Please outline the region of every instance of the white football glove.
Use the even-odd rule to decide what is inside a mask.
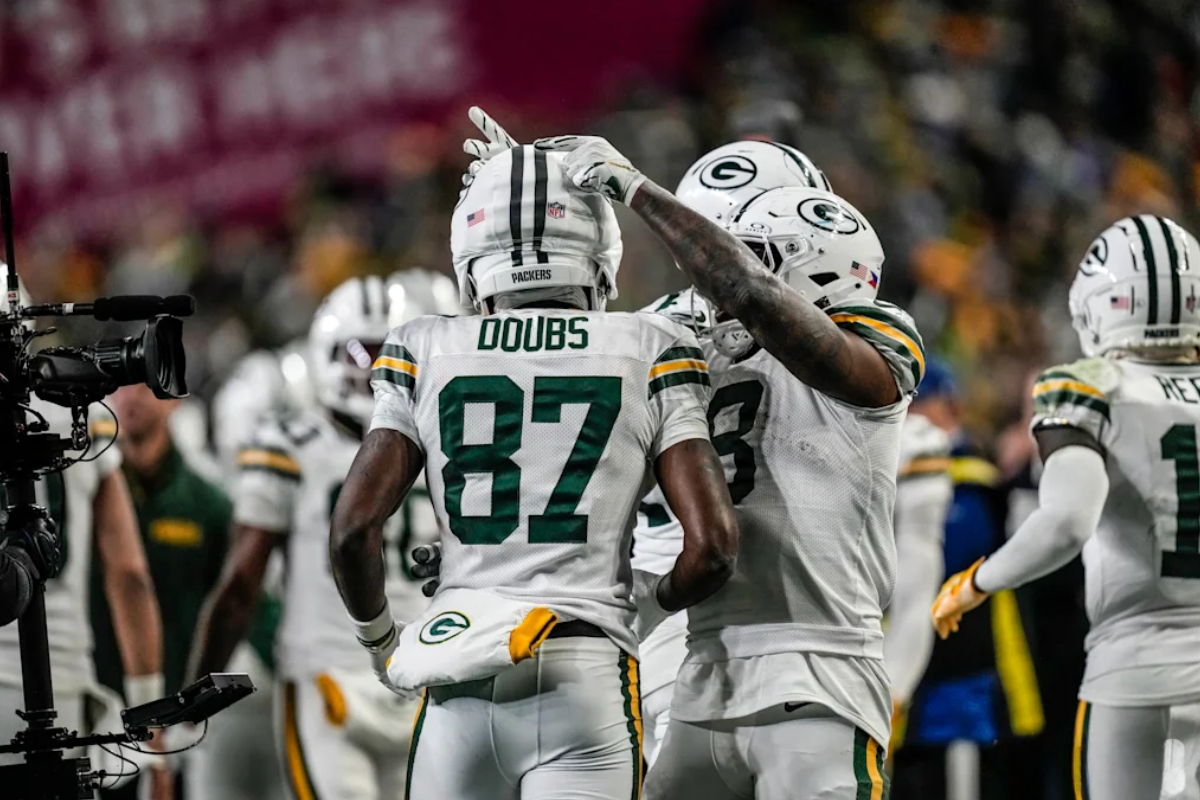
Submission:
[[[470,187],[476,174],[490,158],[509,149],[519,146],[515,139],[504,130],[494,119],[478,106],[472,106],[468,113],[469,119],[481,132],[486,140],[470,138],[464,141],[463,146],[464,152],[474,157],[462,179],[463,187]]]
[[[366,622],[351,619],[355,626],[358,640],[370,655],[372,670],[378,680],[391,691],[406,697],[411,695],[391,682],[387,671],[388,662],[398,647],[401,628],[391,616],[390,608],[385,604],[383,611],[373,620]]]
[[[542,150],[562,152],[566,154],[563,169],[567,177],[582,190],[601,194],[611,201],[629,204],[637,190],[647,178],[604,138],[591,136],[561,136],[535,140],[534,146]]]

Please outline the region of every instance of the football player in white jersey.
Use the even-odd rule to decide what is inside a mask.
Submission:
[[[233,490],[235,531],[224,573],[203,613],[192,655],[192,675],[222,670],[250,625],[270,556],[278,548],[286,554],[282,620],[276,640],[277,700],[277,737],[286,776],[295,798],[343,798],[373,800],[390,796],[404,777],[412,705],[380,686],[364,664],[339,604],[330,569],[327,546],[330,515],[371,415],[369,369],[392,324],[418,316],[424,311],[406,299],[401,308],[381,277],[370,277],[344,282],[322,303],[312,323],[309,360],[315,382],[315,407],[280,413],[264,422],[237,456],[238,474]],[[387,528],[389,600],[406,615],[419,614],[427,602],[403,565],[409,546],[434,539],[438,532],[427,505],[413,504],[391,516]]]
[[[156,597],[125,478],[120,470],[121,458],[114,441],[116,429],[112,416],[97,404],[89,412],[91,446],[87,453],[71,452],[70,457],[86,456],[95,459],[78,463],[59,473],[41,478],[35,487],[39,503],[48,509],[58,526],[63,563],[58,576],[46,582],[45,603],[57,726],[87,733],[86,701],[89,696],[104,694],[95,680],[88,603],[92,553],[99,555],[106,595],[113,614],[113,623],[125,672],[125,702],[134,706],[163,696],[161,623]],[[8,743],[26,724],[14,712],[24,707],[17,623],[0,628],[0,742]],[[64,434],[72,425],[70,410],[35,398],[31,407],[49,422],[51,430]],[[22,756],[0,755],[0,764],[21,763]],[[0,296],[0,308],[7,308],[7,299]]]
[[[1033,388],[1033,430],[1044,466],[1038,490],[1039,506],[1002,548],[946,582],[933,608],[934,623],[943,638],[956,629],[963,613],[980,605],[992,592],[1019,586],[1064,566],[1083,550],[1090,631],[1077,721],[1075,772],[1076,797],[1098,800],[1200,799],[1200,460],[1196,430],[1200,423],[1200,274],[1200,246],[1194,236],[1170,220],[1148,214],[1120,219],[1093,242],[1081,263],[1069,295],[1070,310],[1086,359],[1043,372]]]
[[[942,545],[946,518],[953,495],[953,484],[949,473],[951,441],[944,431],[924,416],[911,411],[901,430],[899,463],[894,518],[897,559],[897,579],[891,602],[887,609],[887,624],[883,646],[884,658],[891,684],[894,715],[906,709],[929,663],[934,643],[934,634],[927,621],[927,611],[936,594],[945,569]]]
[[[949,439],[922,417],[910,415],[901,430],[901,456],[896,498],[897,584],[889,611],[883,651],[896,711],[906,706],[927,665],[934,636],[924,617],[942,576],[941,534],[952,491],[948,473]],[[830,191],[828,179],[804,153],[776,142],[742,141],[722,146],[701,157],[687,172],[674,193],[680,201],[717,223],[729,222],[738,207],[769,189],[801,185]],[[642,644],[643,703],[648,764],[653,764],[669,723],[673,682],[685,655],[686,618],[681,614],[656,628]],[[678,550],[678,527],[667,506],[653,493],[643,502],[635,531],[634,568],[661,574]],[[666,315],[704,331],[710,326],[707,304],[695,302],[694,289],[662,297],[643,310]]]
[[[883,658],[882,610],[893,595],[896,553],[892,527],[901,424],[925,363],[920,339],[904,311],[874,300],[884,254],[870,223],[838,196],[810,187],[771,189],[733,211],[725,231],[641,175],[610,143],[595,137],[558,137],[537,142],[538,147],[566,152],[565,168],[575,184],[629,205],[662,239],[699,292],[718,306],[710,365],[715,394],[708,410],[715,447],[722,454],[743,537],[735,573],[723,590],[689,611],[689,652],[674,688],[671,725],[645,789],[648,797],[852,798],[884,792],[883,766],[893,705]]]
[[[638,594],[636,602],[661,616],[709,597],[727,580],[735,562],[737,527],[705,415],[709,378],[693,333],[660,316],[602,312],[612,296],[622,247],[614,213],[605,199],[576,189],[563,175],[560,156],[527,146],[507,149],[476,169],[452,220],[452,249],[462,297],[483,316],[422,319],[393,331],[374,371],[376,406],[372,424],[335,511],[329,546],[343,600],[382,680],[403,687],[397,675],[429,675],[413,738],[408,798],[637,798],[642,780],[641,728],[630,538],[635,511],[651,469],[682,521],[685,543],[673,570]],[[379,555],[380,525],[424,467],[442,530],[441,582],[429,611],[400,630],[384,596]],[[431,671],[444,648],[457,655],[444,674]]]

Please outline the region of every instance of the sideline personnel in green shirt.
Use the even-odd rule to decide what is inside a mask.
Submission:
[[[118,439],[123,458],[123,469],[130,489],[162,616],[164,648],[163,670],[168,694],[181,689],[191,639],[203,599],[217,580],[224,559],[232,503],[219,488],[205,481],[185,462],[172,441],[168,422],[177,402],[157,400],[147,386],[137,385],[120,388],[113,398],[119,424]],[[94,580],[92,586],[92,614],[97,674],[102,683],[121,692],[120,662],[102,593]]]
[[[172,440],[168,421],[178,402],[157,400],[149,388],[140,384],[120,388],[112,398],[119,423],[118,441],[123,457],[123,469],[129,485],[146,554],[161,610],[163,635],[163,671],[168,695],[182,688],[190,644],[204,599],[217,582],[224,560],[232,511],[231,502],[221,489],[204,479],[185,461]],[[122,694],[123,671],[100,575],[94,570],[91,587],[91,614],[95,643],[96,674],[101,683]],[[271,667],[273,629],[268,606],[263,607],[249,641],[267,665]],[[132,797],[132,792],[105,792],[106,798]]]

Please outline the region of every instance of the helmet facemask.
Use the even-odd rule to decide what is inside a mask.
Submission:
[[[813,289],[820,288],[803,273],[804,268],[819,258],[822,251],[805,238],[791,234],[771,235],[761,232],[738,232],[737,236],[754,253],[766,270],[778,276],[806,297],[811,297]],[[716,348],[725,355],[735,359],[753,348],[754,340],[741,322],[731,317],[717,305],[698,293],[693,293],[693,303],[704,303],[708,308],[694,310],[694,317],[712,320],[709,333]]]

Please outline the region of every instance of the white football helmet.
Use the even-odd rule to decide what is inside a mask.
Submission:
[[[700,297],[693,287],[689,287],[681,291],[662,296],[641,310],[642,313],[657,313],[684,325],[697,334],[709,330],[712,325],[712,310],[709,304]]]
[[[487,300],[500,293],[565,286],[583,286],[591,309],[603,309],[607,300],[617,297],[616,278],[622,252],[621,234],[612,207],[601,195],[582,191],[566,178],[560,165],[564,154],[538,150],[528,144],[508,149],[487,160],[461,198],[452,216],[451,245],[462,305],[484,312]]]
[[[412,300],[400,295],[402,307],[398,312],[392,309],[398,293],[389,293],[383,279],[377,276],[349,279],[332,291],[318,308],[310,329],[308,364],[311,370],[317,403],[330,410],[342,413],[365,426],[369,422],[374,406],[369,376],[372,365],[391,328],[423,315],[424,311]]]
[[[388,294],[396,294],[394,287],[398,285],[406,298],[409,298],[428,313],[450,316],[458,315],[462,311],[458,291],[453,281],[443,274],[419,267],[394,272],[387,278]],[[394,305],[398,310],[402,306],[398,303]]]
[[[770,190],[749,201],[735,212],[728,225],[728,230],[748,245],[762,261],[764,266],[818,307],[824,309],[836,303],[852,298],[875,299],[881,277],[884,254],[879,238],[867,219],[845,200],[830,192],[806,187],[789,187]],[[735,319],[720,319],[714,308],[715,323],[711,330],[714,345],[724,354],[735,357],[748,351],[754,342],[743,325]]]
[[[690,167],[674,193],[680,201],[718,224],[727,225],[735,211],[749,200],[769,189],[800,186],[832,191],[828,179],[807,156],[795,148],[774,142],[748,140],[727,144],[704,155]]]
[[[1069,294],[1069,309],[1084,353],[1091,357],[1122,349],[1200,347],[1200,245],[1192,234],[1170,219],[1146,214],[1121,219],[1108,228],[1091,244],[1078,269]]]

